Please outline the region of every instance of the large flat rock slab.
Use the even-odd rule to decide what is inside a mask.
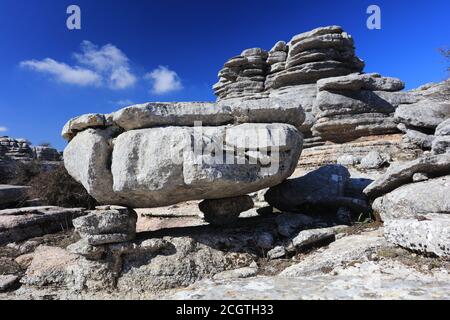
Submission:
[[[0,245],[20,241],[50,233],[62,231],[72,227],[72,220],[84,214],[84,208],[64,208],[52,206],[43,206],[39,207],[32,207],[13,209],[0,210]]]
[[[391,299],[395,300],[438,299],[448,299],[448,292],[450,288],[450,282],[448,277],[436,278],[423,276],[414,271],[413,275],[393,269],[394,274],[384,273],[367,263],[365,273],[361,269],[358,273],[333,276],[327,275],[293,278],[269,277],[255,277],[244,279],[216,281],[212,280],[202,281],[186,289],[178,290],[163,297],[165,299],[186,300],[310,300],[368,300]],[[372,273],[376,269],[376,274]]]
[[[83,184],[89,193],[102,203],[144,208],[165,206],[189,200],[218,199],[243,195],[279,184],[293,173],[301,152],[302,138],[296,128],[287,124],[247,123],[233,126],[202,127],[164,127],[126,131],[114,139],[114,144],[106,135],[108,130],[96,129],[88,129],[78,134],[70,143],[64,152],[64,159],[67,170],[75,179]]]

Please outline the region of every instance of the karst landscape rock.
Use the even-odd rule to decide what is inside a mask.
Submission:
[[[26,187],[0,186],[0,206],[9,208],[0,211],[0,293],[0,298],[118,299],[122,298],[181,299],[449,299],[450,285],[450,80],[406,91],[404,81],[391,76],[364,72],[365,62],[356,56],[354,38],[338,26],[326,26],[293,36],[289,41],[277,41],[271,49],[249,48],[226,61],[213,87],[217,102],[153,102],[129,106],[109,114],[91,113],[70,119],[61,131],[68,143],[62,155],[46,147],[31,147],[24,141],[0,137],[1,165],[7,168],[17,161],[35,158],[51,162],[63,160],[66,170],[98,203],[95,209],[48,207],[11,208],[10,204],[19,202]]]

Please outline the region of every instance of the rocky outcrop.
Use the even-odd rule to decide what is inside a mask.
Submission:
[[[61,155],[56,149],[46,146],[37,146],[33,147],[30,142],[24,139],[16,139],[5,136],[0,138],[0,158],[5,157],[11,160],[16,161],[29,161],[35,159],[43,161],[61,161]]]
[[[87,212],[87,214],[81,217],[74,219],[73,223],[75,230],[88,245],[93,246],[97,246],[105,244],[126,242],[135,239],[137,215],[133,210],[117,206],[102,206],[96,208],[96,210]]]
[[[450,188],[450,153],[422,156],[416,160],[397,165],[391,168],[363,191],[374,200],[372,205],[373,209],[385,223],[385,237],[391,242],[406,248],[423,253],[432,254],[446,258],[450,256],[448,241],[450,237],[449,219],[450,209],[450,203],[447,192]]]
[[[405,217],[414,218],[426,217],[429,213],[435,213],[450,214],[450,200],[448,196],[448,192],[450,185],[450,176],[445,176],[423,181],[406,184],[376,199],[373,203],[374,210],[379,213],[383,221],[405,218]]]
[[[0,138],[0,155],[8,157],[14,160],[30,160],[33,156],[33,151],[29,142],[24,139],[16,139],[5,136]]]
[[[313,134],[329,141],[344,142],[353,140],[363,136],[379,135],[383,134],[396,133],[398,129],[396,124],[393,120],[393,115],[397,106],[402,103],[414,102],[414,98],[410,95],[399,91],[404,88],[404,84],[399,79],[382,77],[378,74],[352,74],[347,76],[324,79],[317,82],[318,95],[314,107],[316,111],[316,122],[312,128]]]
[[[433,143],[436,144],[437,153],[442,153],[443,148],[448,144],[448,138],[441,138],[447,134],[435,133],[438,125],[450,117],[450,106],[449,102],[450,92],[450,79],[440,83],[425,85],[409,92],[419,101],[409,105],[400,105],[395,114],[394,119],[398,124],[398,129],[405,133],[402,145],[404,149],[412,149],[429,150],[433,148]]]
[[[219,100],[247,100],[260,99],[266,97],[277,97],[287,101],[294,101],[301,104],[306,113],[306,120],[300,131],[309,134],[310,129],[314,122],[313,108],[313,102],[316,96],[316,81],[323,78],[345,75],[361,71],[365,63],[355,56],[353,38],[337,26],[321,27],[295,36],[287,43],[283,41],[277,42],[269,52],[259,48],[244,50],[240,55],[232,58],[226,62],[223,68],[219,73],[219,82],[212,87]]]
[[[397,164],[388,169],[388,171],[378,179],[368,186],[364,191],[370,198],[375,198],[392,191],[404,184],[407,184],[413,182],[414,173],[423,173],[432,176],[446,175],[446,174],[450,173],[450,154],[443,154],[441,155],[430,155],[422,157],[412,161]]]
[[[89,193],[101,203],[123,205],[133,207],[158,207],[189,200],[216,199],[240,196],[278,184],[292,174],[301,153],[302,137],[291,123],[299,126],[305,117],[300,106],[269,99],[265,104],[220,105],[191,103],[151,104],[132,106],[111,114],[112,123],[104,127],[88,128],[76,134],[64,151],[64,159],[67,170],[75,179],[83,184]],[[71,124],[76,123],[80,127],[80,120],[70,120],[62,133],[71,132]],[[208,126],[196,126],[196,120],[200,120]]]
[[[450,118],[449,118],[438,125],[435,131],[435,135],[433,140],[432,143],[432,152],[435,154],[442,154],[448,152],[450,149]]]
[[[450,257],[450,214],[425,214],[427,216],[406,218],[400,218],[387,221],[384,231],[385,236],[388,241],[402,247],[409,248],[416,251],[430,253],[440,257],[446,258]]]
[[[78,208],[73,208],[71,209],[48,206],[46,207],[32,207],[13,209],[0,210],[0,245],[6,244],[12,242],[20,241],[34,237],[40,236],[46,234],[58,232],[68,228],[72,227],[72,220],[84,214],[84,209]]]

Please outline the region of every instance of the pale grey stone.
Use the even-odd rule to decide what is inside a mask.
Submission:
[[[91,113],[92,114],[87,114],[76,117],[69,120],[65,125],[62,130],[61,134],[63,138],[69,141],[78,133],[76,132],[82,131],[88,128],[103,127],[106,123],[105,116],[101,114]]]
[[[52,288],[65,289],[71,292],[79,292],[85,290],[95,291],[110,290],[114,288],[114,274],[111,270],[112,268],[106,263],[88,260],[81,256],[71,253],[63,248],[40,245],[34,253],[33,259],[20,283],[30,287],[48,287]]]
[[[333,26],[320,27],[307,32],[301,33],[292,37],[292,38],[288,44],[289,46],[293,45],[298,42],[312,37],[329,34],[339,34],[343,32],[343,31],[342,27],[333,25]]]
[[[283,277],[291,277],[310,276],[323,273],[325,269],[333,269],[337,267],[353,261],[362,261],[366,260],[381,247],[387,242],[381,236],[380,238],[379,232],[375,231],[374,232],[348,236],[331,243],[326,249],[311,254],[299,263],[285,269],[280,275]]]
[[[378,263],[370,261],[361,263],[341,269],[334,274],[322,274],[315,276],[287,277],[271,276],[261,276],[242,279],[222,280],[202,280],[187,288],[169,292],[161,298],[166,299],[173,299],[182,301],[191,300],[239,300],[243,299],[250,300],[258,299],[263,300],[353,300],[414,300],[418,299],[433,300],[448,299],[448,293],[450,289],[450,277],[446,271],[428,272],[420,272],[412,267],[408,267],[396,262],[382,261]]]
[[[230,270],[224,271],[213,276],[213,279],[218,280],[223,280],[236,279],[252,277],[256,275],[258,271],[257,265],[256,267],[246,267],[233,270]]]
[[[325,240],[333,241],[335,237],[335,233],[332,229],[326,228],[320,228],[316,229],[302,230],[297,236],[292,239],[292,246],[297,249],[305,246],[309,246]]]
[[[232,123],[233,119],[229,108],[212,103],[204,102],[178,102],[174,103],[149,103],[130,106],[113,113],[113,119],[116,124],[125,130],[129,130],[171,125],[174,126],[193,126],[196,121],[201,121],[203,126],[214,126]]]
[[[415,160],[399,164],[392,166],[380,177],[364,189],[364,193],[370,197],[375,198],[387,193],[403,185],[404,184],[412,182],[412,178],[415,173],[422,173],[435,175],[445,175],[450,173],[450,154],[444,154],[440,155],[426,155]]]
[[[366,169],[378,169],[380,168],[388,162],[386,158],[386,156],[382,155],[377,151],[373,151],[369,152],[366,156],[362,158],[360,164],[361,168]]]
[[[64,151],[64,165],[68,172],[74,179],[82,184],[89,194],[93,196],[98,201],[104,203],[111,203],[115,197],[113,190],[113,178],[110,169],[112,147],[110,143],[108,135],[111,133],[107,130],[88,129],[77,134],[70,142]]]
[[[86,239],[82,239],[77,242],[68,246],[66,249],[70,252],[72,253],[81,255],[90,260],[99,260],[104,256],[106,252],[106,248],[103,246],[94,246],[90,244],[89,243]]]
[[[428,214],[421,218],[413,217],[398,218],[389,220],[385,222],[384,233],[386,239],[390,242],[405,248],[423,253],[429,253],[441,257],[450,258],[450,214]]]
[[[72,227],[72,219],[85,214],[85,209],[81,208],[65,208],[50,206],[44,206],[42,207],[28,207],[13,209],[0,210],[0,245],[25,240],[31,238],[62,231]]]
[[[435,135],[438,136],[446,136],[450,135],[450,118],[446,120],[445,120],[438,125],[435,131]]]
[[[124,242],[134,239],[136,231],[137,214],[133,210],[122,207],[111,207],[107,209],[98,209],[86,215],[73,220],[73,222],[75,229],[80,235],[82,239],[86,240],[88,244],[93,246],[111,243]]]
[[[113,192],[107,196],[116,197],[107,202],[135,207],[155,207],[169,205],[188,200],[213,199],[232,197],[250,193],[278,184],[293,173],[301,151],[302,139],[295,127],[283,124],[244,124],[232,127],[203,127],[203,139],[199,148],[203,147],[204,153],[199,155],[194,152],[191,142],[196,134],[195,128],[183,127],[170,127],[135,130],[123,133],[115,140],[111,168],[114,183]],[[224,152],[230,154],[229,150],[233,151],[231,164],[222,163]],[[280,152],[267,153],[267,150],[275,151],[276,147]],[[225,145],[222,137],[226,137]]]
[[[267,252],[267,257],[271,260],[273,260],[285,257],[286,255],[286,249],[282,246],[276,246],[276,247]]]
[[[289,49],[288,48],[286,44],[285,41],[278,41],[272,48],[269,53],[269,54],[275,52],[285,52]]]
[[[431,148],[432,148],[432,152],[435,154],[442,154],[450,152],[450,137],[449,135],[447,136],[438,136],[433,140]]]
[[[299,128],[305,120],[305,114],[299,101],[293,100],[274,98],[261,98],[263,99],[247,100],[224,100],[218,103],[219,106],[223,106],[229,108],[233,116],[234,121],[240,123],[287,123]]]
[[[415,173],[412,178],[413,182],[419,182],[429,180],[429,176],[427,174],[421,173]]]
[[[144,253],[140,254],[134,253],[126,254],[122,255],[123,261],[123,266],[121,275],[117,281],[117,290],[124,294],[127,292],[161,292],[161,290],[184,287],[204,278],[211,278],[215,275],[223,271],[237,269],[250,266],[253,260],[250,254],[244,253],[222,251],[217,249],[218,244],[213,245],[207,241],[214,242],[215,234],[210,234],[200,241],[194,240],[191,236],[185,237],[166,237],[162,238],[169,243],[168,247],[157,253]]]
[[[382,91],[398,91],[403,90],[405,85],[400,79],[387,77],[383,77],[378,73],[360,74],[356,73],[345,76],[320,79],[317,83],[317,87],[319,91],[327,90],[328,91],[339,91],[346,90],[357,91],[361,90]]]
[[[431,129],[435,129],[439,124],[450,117],[450,103],[431,100],[425,100],[427,99],[408,105],[401,105],[396,109],[394,119],[409,126]]]
[[[350,154],[346,154],[341,156],[337,159],[337,164],[339,164],[345,166],[353,166],[360,163],[361,162],[361,158],[360,157],[356,157]]]
[[[406,133],[403,137],[403,143],[408,144],[412,144],[424,150],[428,150],[432,148],[433,141],[435,140],[435,136],[433,135],[428,135],[419,131],[410,129],[405,129]]]
[[[450,175],[431,179],[425,181],[406,184],[378,198],[373,202],[372,207],[381,217],[383,221],[399,218],[407,218],[412,217],[425,216],[430,213],[450,213],[450,198],[447,193],[450,189]]]

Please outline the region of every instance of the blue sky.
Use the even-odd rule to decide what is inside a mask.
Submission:
[[[28,138],[34,144],[48,142],[62,150],[66,144],[60,136],[60,129],[69,118],[85,113],[93,112],[108,113],[128,104],[152,101],[200,101],[215,100],[211,87],[217,81],[217,73],[227,59],[250,47],[270,49],[277,40],[288,40],[294,35],[321,26],[335,24],[340,25],[355,38],[357,55],[367,62],[365,72],[378,72],[384,75],[398,77],[405,81],[409,89],[424,83],[443,80],[447,77],[445,61],[436,50],[440,47],[450,47],[450,4],[448,0],[409,1],[403,0],[289,1],[279,0],[275,1],[255,0],[206,1],[82,0],[0,0],[0,35],[3,45],[0,55],[0,135]],[[382,30],[368,30],[366,26],[366,8],[373,3],[380,6],[382,14]],[[81,30],[70,31],[66,27],[66,7],[76,3],[81,9]]]

